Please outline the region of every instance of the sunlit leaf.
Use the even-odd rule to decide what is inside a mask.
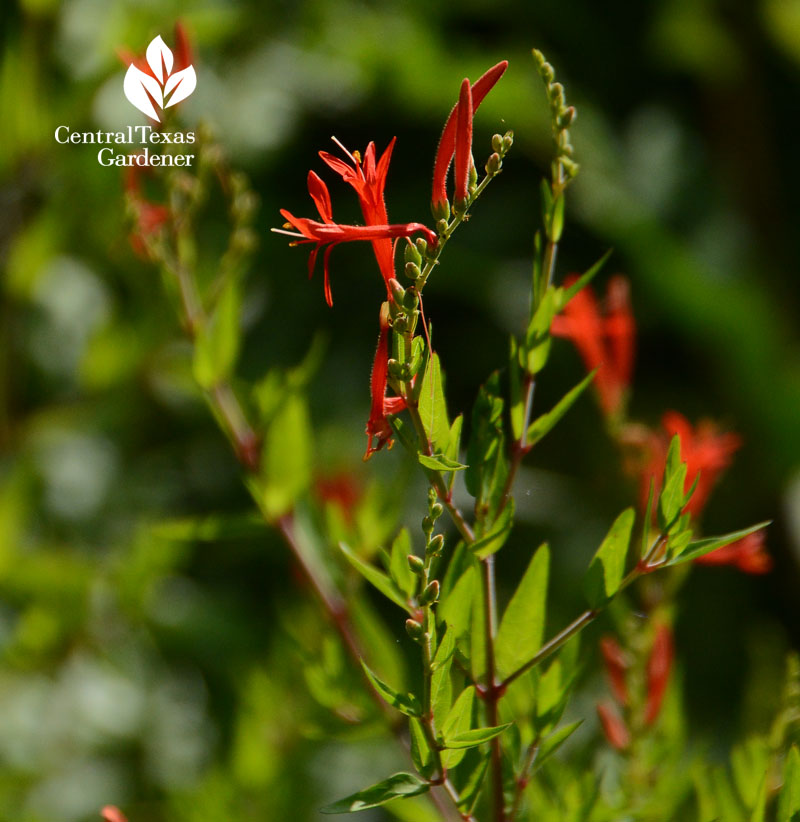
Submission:
[[[320,809],[320,813],[329,814],[347,813],[377,807],[397,798],[415,796],[426,792],[431,788],[428,783],[409,773],[398,773],[370,787]]]
[[[623,578],[628,548],[635,519],[635,510],[629,507],[618,516],[591,562],[584,580],[584,592],[591,608],[599,608],[606,604],[617,592]]]

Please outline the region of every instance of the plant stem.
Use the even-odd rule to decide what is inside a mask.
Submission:
[[[525,759],[517,781],[513,805],[508,818],[508,822],[514,822],[521,807],[523,794],[529,780],[529,774],[538,753],[541,739],[537,736],[528,747]]]

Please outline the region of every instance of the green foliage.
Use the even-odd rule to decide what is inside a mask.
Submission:
[[[359,557],[346,545],[342,543],[339,547],[341,551],[350,564],[369,582],[385,596],[400,607],[412,613],[407,600],[402,591],[390,577],[379,569]]]
[[[442,451],[448,447],[450,435],[450,426],[444,394],[443,379],[438,355],[434,351],[428,359],[419,394],[419,413],[429,441],[434,450]]]
[[[584,580],[584,593],[591,607],[596,609],[605,605],[613,598],[619,589],[624,576],[626,559],[635,518],[635,511],[631,507],[622,512],[616,519],[591,562]]]
[[[597,371],[592,371],[574,387],[548,412],[540,416],[530,424],[527,430],[527,445],[534,445],[551,431],[577,400],[591,383]]]
[[[323,814],[335,814],[348,813],[380,806],[394,799],[416,796],[428,791],[431,786],[410,773],[398,773],[370,787],[320,809]]]
[[[410,717],[419,717],[422,712],[422,707],[418,698],[413,694],[402,694],[395,690],[380,679],[362,660],[361,664],[364,671],[369,680],[379,695],[390,705],[406,715]]]

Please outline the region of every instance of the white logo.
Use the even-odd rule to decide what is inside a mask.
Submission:
[[[134,106],[156,122],[160,122],[160,117],[154,103],[162,110],[178,103],[191,95],[196,86],[196,74],[192,64],[172,74],[174,58],[172,53],[160,36],[156,36],[147,47],[146,58],[150,73],[141,70],[132,63],[129,67],[125,76],[123,89],[127,98]]]

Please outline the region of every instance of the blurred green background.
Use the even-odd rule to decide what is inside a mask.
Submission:
[[[776,569],[765,578],[748,578],[731,569],[698,568],[682,593],[677,639],[691,727],[699,739],[724,741],[769,722],[786,649],[800,640],[798,560],[800,556],[800,154],[796,148],[800,83],[800,0],[663,0],[638,4],[507,0],[232,2],[133,2],[28,0],[4,5],[0,94],[0,820],[91,820],[107,801],[127,807],[133,820],[314,819],[319,805],[385,775],[402,761],[391,743],[340,727],[312,697],[320,620],[279,539],[253,525],[237,466],[192,382],[189,353],[155,271],[129,247],[119,170],[98,166],[92,146],[56,144],[57,125],[85,132],[144,122],[123,97],[119,48],[138,52],[182,18],[194,41],[198,89],[180,108],[185,128],[206,121],[260,196],[259,248],[247,285],[244,378],[299,362],[319,328],[327,341],[324,365],[310,386],[320,474],[349,473],[363,489],[379,477],[412,526],[421,514],[425,494],[400,450],[360,463],[382,284],[366,247],[342,246],[332,254],[334,310],[323,304],[321,272],[308,284],[305,252],[268,233],[281,208],[312,216],[304,178],[311,167],[329,181],[337,220],[359,219],[353,192],[327,174],[317,155],[334,133],[350,150],[398,138],[386,191],[390,220],[429,222],[429,183],[438,134],[462,81],[506,57],[511,68],[475,118],[476,160],[488,155],[491,133],[513,127],[517,140],[504,169],[452,243],[425,296],[447,377],[451,415],[468,410],[479,385],[506,358],[507,336],[525,323],[532,234],[538,219],[538,181],[549,160],[548,110],[529,52],[538,46],[554,64],[579,115],[572,134],[582,171],[570,192],[560,272],[585,269],[610,246],[615,250],[608,270],[630,276],[639,337],[632,415],[653,425],[671,407],[693,419],[712,416],[743,435],[744,445],[712,500],[705,523],[711,532],[773,518],[768,540]],[[534,454],[516,486],[521,524],[500,559],[501,582],[508,591],[533,545],[548,537],[556,558],[551,628],[558,628],[580,608],[578,577],[613,515],[636,494],[619,470],[596,406],[586,399]],[[576,353],[561,341],[536,393],[546,409],[583,373]],[[219,512],[241,527],[202,534],[163,522]],[[387,622],[385,641],[406,644],[397,612],[376,603]],[[602,682],[586,684],[587,714]],[[224,230],[219,214],[209,246]]]

